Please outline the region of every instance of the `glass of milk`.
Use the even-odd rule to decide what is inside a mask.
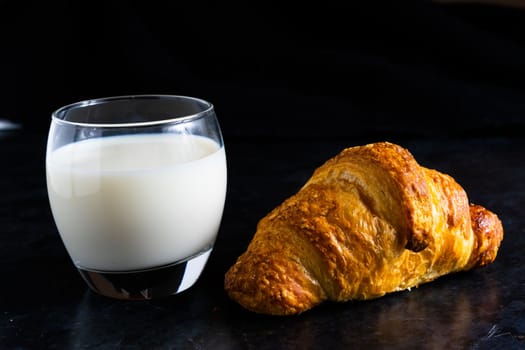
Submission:
[[[190,288],[198,279],[212,251],[222,218],[226,192],[227,174],[225,150],[220,128],[213,105],[206,101],[191,97],[167,95],[137,95],[110,97],[84,101],[62,107],[53,113],[47,142],[46,163],[47,186],[51,209],[59,234],[72,261],[90,288],[101,295],[121,299],[149,299],[176,294]]]

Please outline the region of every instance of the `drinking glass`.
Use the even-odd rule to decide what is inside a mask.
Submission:
[[[199,278],[213,249],[221,221],[225,201],[227,176],[225,149],[219,124],[212,104],[201,99],[186,96],[166,95],[136,95],[108,97],[83,101],[64,106],[52,113],[46,152],[46,176],[49,201],[54,220],[63,243],[72,261],[91,290],[105,296],[120,299],[150,299],[179,293],[191,287]]]

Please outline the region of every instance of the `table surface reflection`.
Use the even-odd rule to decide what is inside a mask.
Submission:
[[[254,232],[257,221],[276,205],[299,189],[315,168],[345,147],[383,140],[374,139],[322,140],[267,140],[262,144],[241,139],[225,139],[228,162],[228,190],[225,211],[217,242],[206,269],[197,284],[182,294],[158,301],[136,302],[109,300],[89,291],[72,265],[55,228],[48,205],[44,171],[45,134],[17,129],[0,133],[0,152],[4,165],[1,175],[0,218],[0,262],[3,284],[1,289],[0,348],[30,349],[34,348],[217,349],[306,349],[325,348],[376,349],[517,349],[525,347],[525,230],[523,211],[525,207],[525,140],[517,137],[471,138],[393,138],[389,140],[408,148],[422,165],[450,174],[465,188],[471,201],[480,204],[497,213],[504,225],[505,236],[496,261],[485,268],[446,276],[418,288],[363,302],[325,303],[301,315],[286,317],[273,317],[251,313],[229,300],[223,290],[224,273],[246,247]]]

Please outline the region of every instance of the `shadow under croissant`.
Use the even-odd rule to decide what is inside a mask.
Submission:
[[[467,348],[472,345],[472,339],[479,339],[489,332],[497,316],[501,303],[501,290],[494,280],[485,280],[482,275],[476,275],[473,283],[471,273],[459,273],[454,275],[442,277],[438,280],[408,291],[396,292],[374,300],[339,303],[331,302],[302,314],[300,323],[296,317],[289,325],[289,337],[283,341],[292,348],[315,348],[319,338],[324,342],[317,346],[325,348],[358,348],[419,349]],[[326,339],[332,339],[333,344],[327,344]],[[472,283],[478,285],[472,289]],[[464,288],[468,283],[470,288]]]

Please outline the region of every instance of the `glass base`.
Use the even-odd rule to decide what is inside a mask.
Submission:
[[[146,300],[164,297],[179,293],[191,287],[198,279],[201,273],[204,268],[212,249],[185,261],[150,269],[120,272],[88,270],[77,266],[77,268],[83,278],[87,283],[91,290],[101,295],[112,298],[127,300]]]

